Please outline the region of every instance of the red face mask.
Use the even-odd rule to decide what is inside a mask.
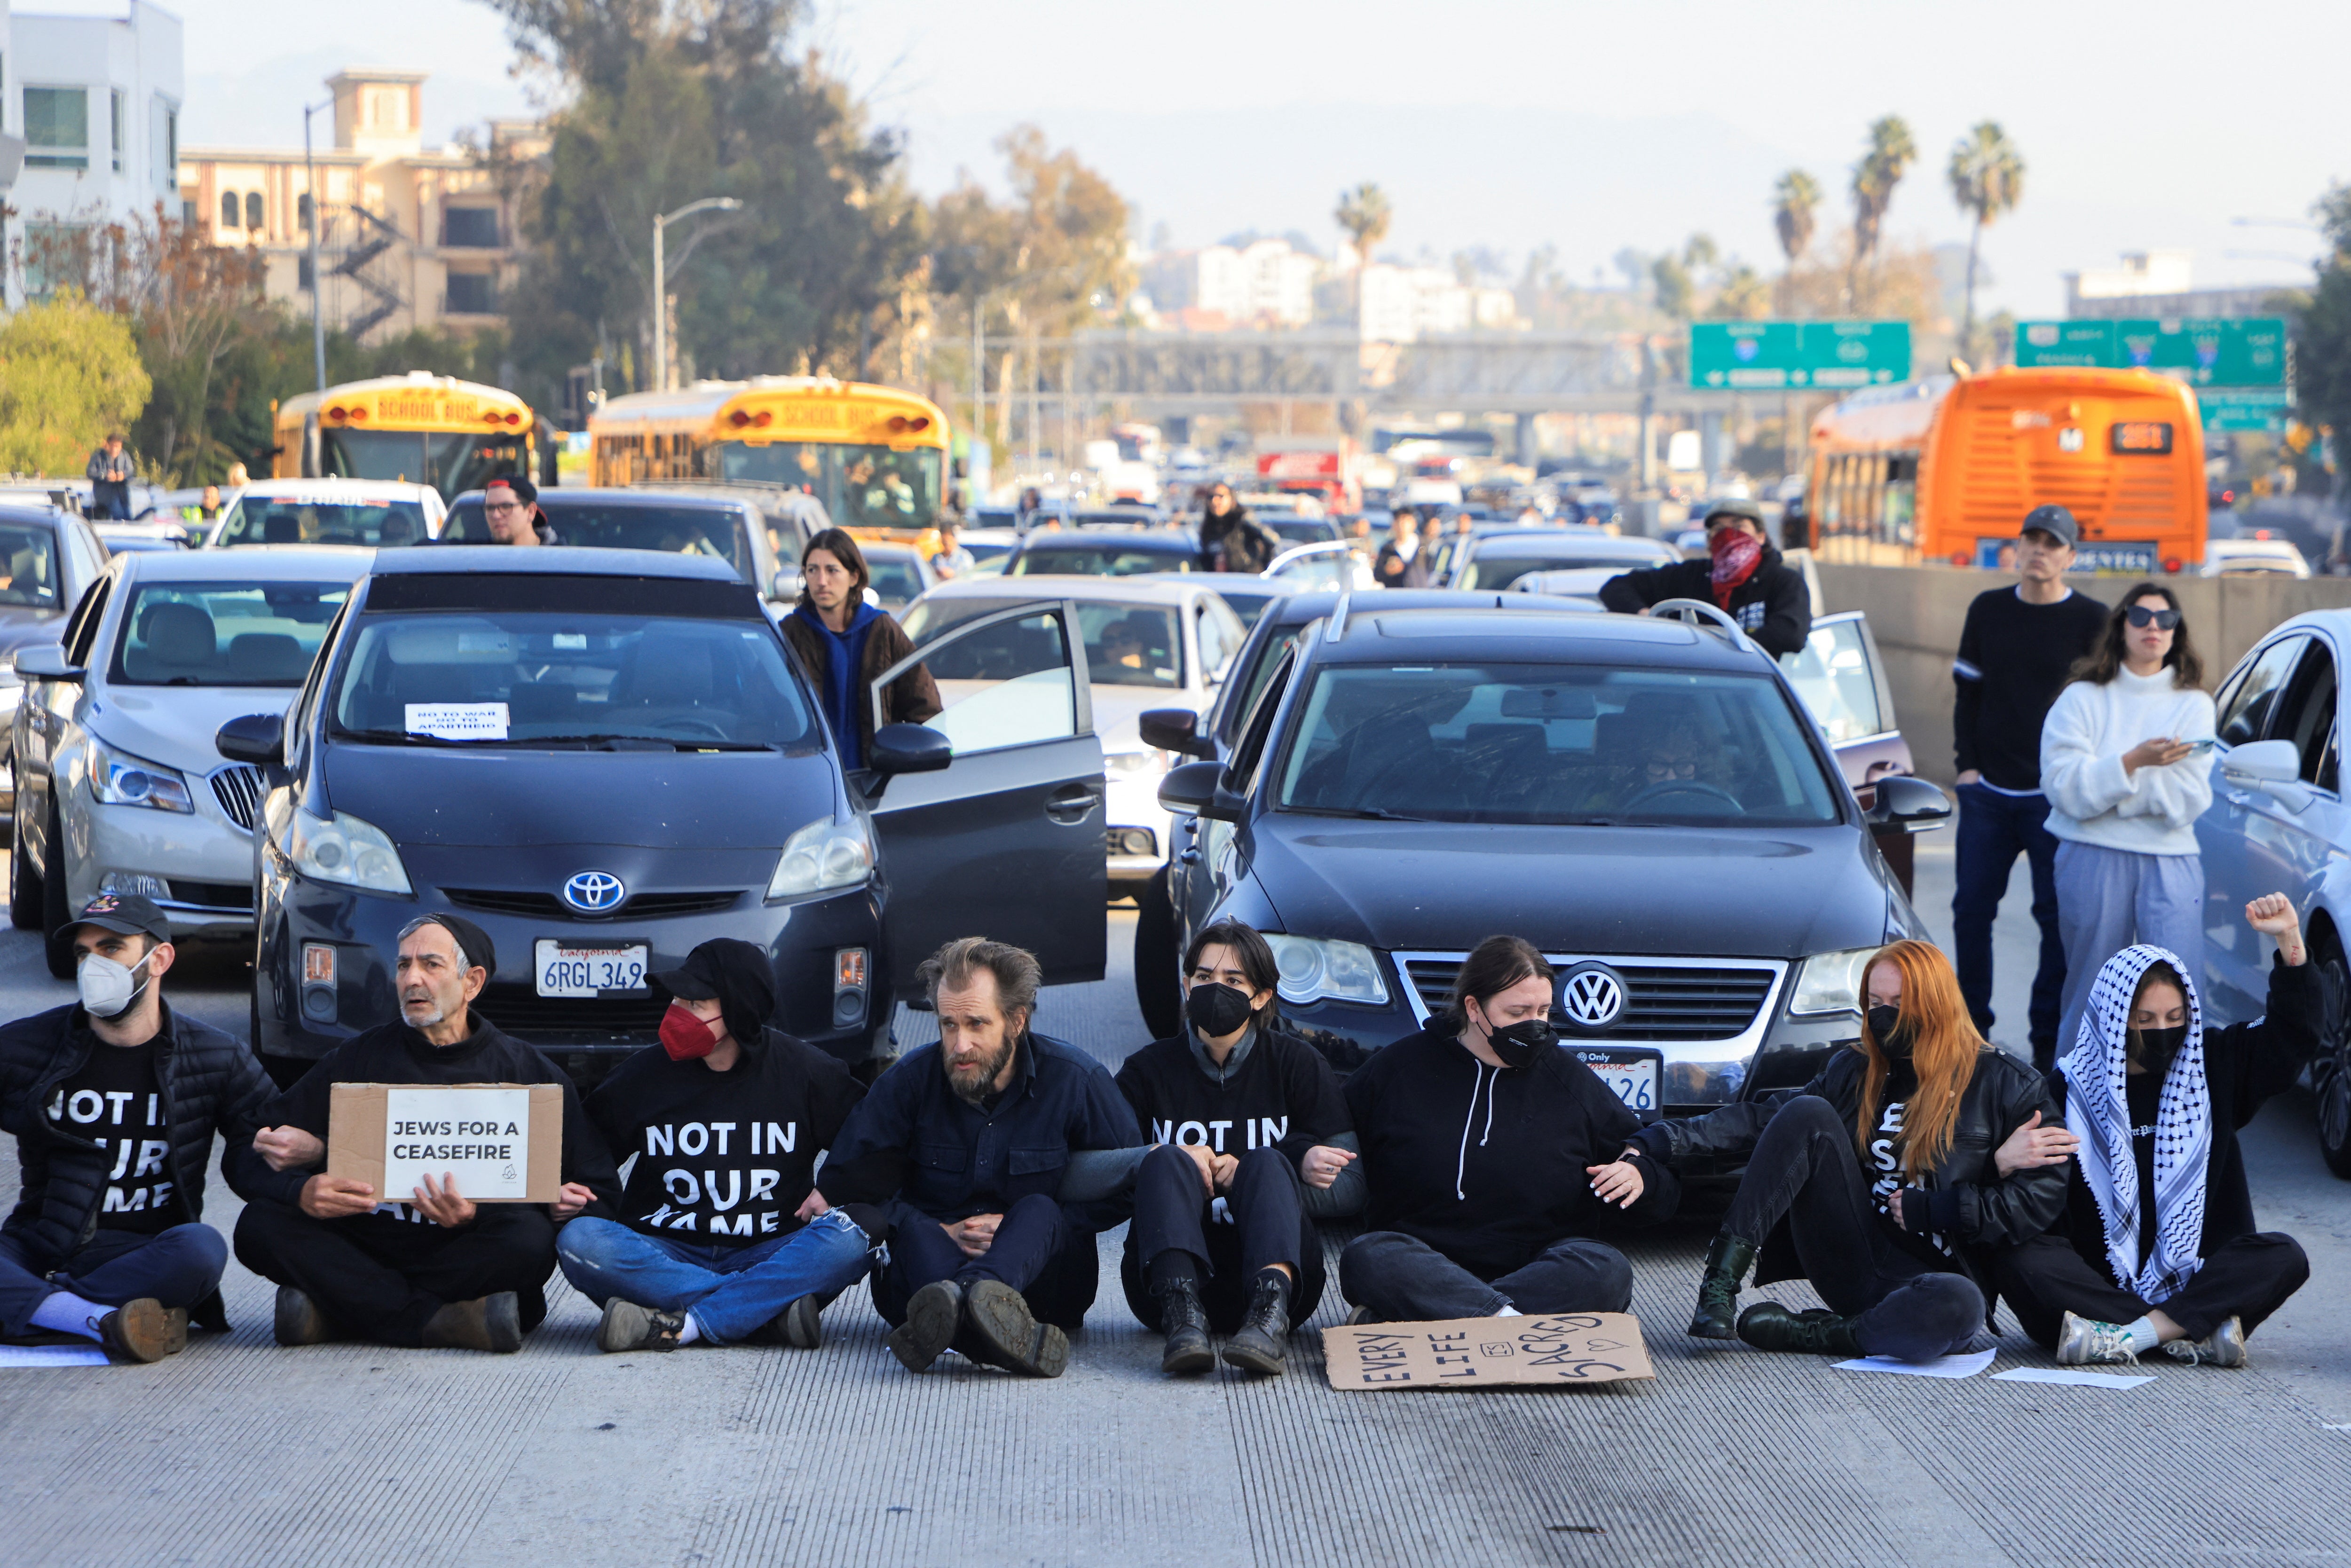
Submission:
[[[715,1049],[718,1039],[708,1025],[680,1004],[673,1002],[664,1014],[659,1028],[659,1038],[670,1059],[682,1061],[707,1057]]]

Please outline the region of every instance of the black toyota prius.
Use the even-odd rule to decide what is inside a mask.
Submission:
[[[1048,601],[975,621],[922,655],[971,678],[942,681],[946,709],[927,726],[888,726],[876,736],[870,769],[846,775],[807,684],[751,587],[722,561],[639,551],[443,547],[381,552],[329,636],[286,720],[254,715],[222,728],[222,753],[274,769],[256,847],[256,1048],[285,1068],[397,1016],[391,967],[400,927],[425,912],[460,912],[492,936],[497,964],[477,1005],[500,1028],[559,1057],[618,1054],[653,1041],[661,1009],[646,981],[710,936],[747,938],[772,954],[780,1026],[854,1062],[878,1054],[893,993],[911,989],[914,966],[947,938],[980,933],[1037,950],[1054,983],[1103,973],[1102,767],[1071,610]]]

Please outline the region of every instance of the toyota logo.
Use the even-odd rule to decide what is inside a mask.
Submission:
[[[585,871],[572,876],[564,883],[561,895],[565,903],[579,912],[592,915],[611,913],[625,898],[625,886],[618,877],[601,871]]]
[[[1577,1029],[1597,1031],[1616,1022],[1624,1009],[1627,994],[1622,977],[1604,965],[1594,963],[1574,967],[1562,977],[1560,987],[1560,1006],[1569,1023]]]

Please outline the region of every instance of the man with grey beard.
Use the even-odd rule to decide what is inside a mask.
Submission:
[[[951,1346],[971,1360],[1033,1376],[1058,1376],[1068,1361],[1067,1333],[1078,1328],[1097,1291],[1096,1232],[1124,1218],[1111,1203],[1062,1203],[1057,1195],[1073,1153],[1141,1146],[1142,1134],[1132,1110],[1105,1068],[1073,1047],[1029,1030],[1042,970],[1029,952],[975,936],[945,946],[919,971],[937,1015],[941,1041],[909,1052],[878,1080],[837,1135],[821,1176],[828,1200],[883,1202],[890,1211],[889,1264],[872,1280],[875,1306],[893,1326],[888,1344],[908,1370],[922,1372]]]

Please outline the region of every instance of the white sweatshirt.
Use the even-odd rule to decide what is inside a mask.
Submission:
[[[2214,737],[2214,701],[2202,690],[2177,688],[2168,667],[2144,678],[2125,668],[2105,685],[2077,681],[2064,686],[2044,721],[2041,749],[2042,782],[2051,808],[2045,825],[2058,838],[2145,854],[2182,855],[2199,852],[2194,822],[2210,802],[2212,758],[2208,750],[2167,766],[2125,770],[2122,755],[2147,739],[2164,737],[2192,741]]]

